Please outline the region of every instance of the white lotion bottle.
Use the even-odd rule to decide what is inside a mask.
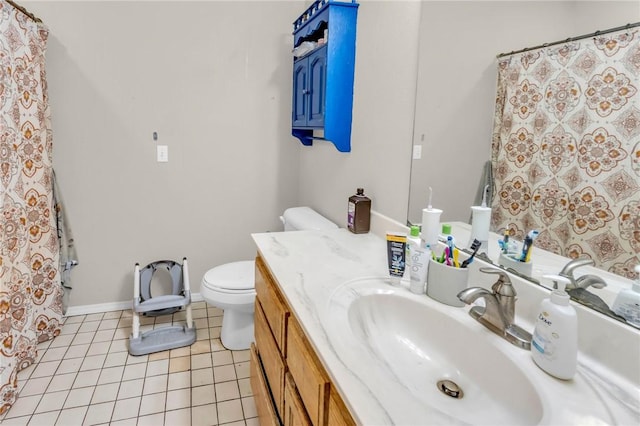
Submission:
[[[417,294],[425,294],[425,285],[429,260],[430,255],[431,257],[430,249],[425,245],[420,237],[420,228],[417,226],[412,226],[410,230],[410,234],[407,239],[408,255],[408,265],[410,281],[410,291]]]
[[[635,265],[635,272],[638,273],[638,278],[632,285],[632,289],[624,289],[619,292],[612,306],[613,312],[625,318],[625,320],[636,327],[640,327],[640,265]]]
[[[554,275],[545,275],[543,277],[557,282],[558,289],[553,291],[548,299],[542,301],[536,322],[532,340],[531,352],[534,362],[543,370],[554,377],[565,380],[571,379],[575,374],[577,366],[578,339],[577,330],[577,316],[575,310],[570,304],[570,298],[564,289],[570,281],[565,277]]]

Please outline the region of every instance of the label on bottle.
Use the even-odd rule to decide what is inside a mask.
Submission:
[[[350,201],[349,200],[348,207],[348,228],[352,230],[355,228],[355,216],[356,206],[354,202]]]
[[[550,361],[556,358],[556,343],[559,339],[559,335],[551,330],[552,321],[551,323],[546,312],[541,312],[538,317],[538,320],[534,332],[532,340],[532,349],[536,350],[546,359]]]

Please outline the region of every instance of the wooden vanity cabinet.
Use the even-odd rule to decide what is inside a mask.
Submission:
[[[251,383],[261,424],[295,426],[355,425],[354,421],[309,342],[301,326],[280,292],[278,285],[260,256],[256,258],[255,284],[256,290],[255,319],[255,344],[251,351]]]

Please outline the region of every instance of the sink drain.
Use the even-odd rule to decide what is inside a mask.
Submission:
[[[446,395],[453,398],[457,399],[461,399],[463,396],[463,392],[461,388],[454,382],[450,380],[441,380],[437,382],[438,389]]]

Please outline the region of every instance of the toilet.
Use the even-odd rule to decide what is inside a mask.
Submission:
[[[242,350],[249,349],[250,345],[254,340],[254,328],[255,274],[255,261],[239,261],[216,266],[205,273],[201,284],[200,293],[207,304],[224,310],[220,339],[224,347],[231,350]],[[324,230],[337,229],[338,226],[308,207],[294,207],[286,210],[280,218],[283,223],[285,231],[308,230]]]

